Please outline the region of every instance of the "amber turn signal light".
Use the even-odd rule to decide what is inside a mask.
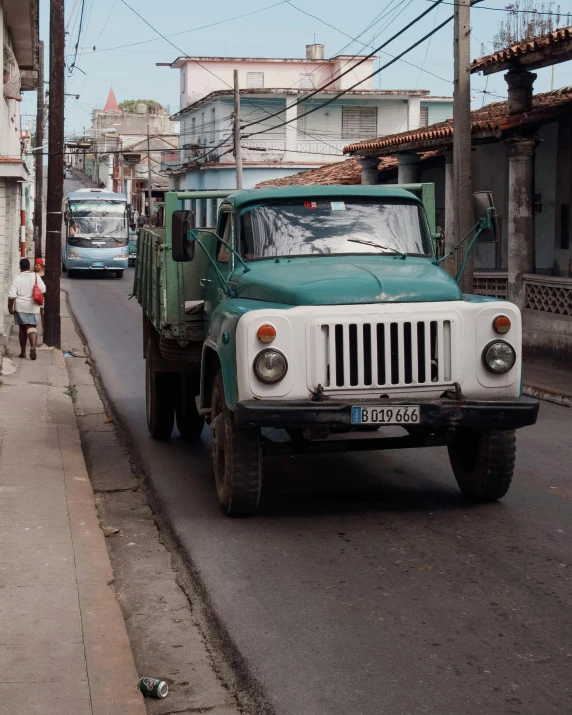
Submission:
[[[493,328],[497,333],[501,334],[505,334],[509,331],[511,327],[511,321],[507,316],[501,315],[495,318],[493,322]]]
[[[260,341],[265,344],[271,343],[275,339],[276,335],[276,329],[272,325],[268,324],[264,324],[259,328],[257,332],[257,336]]]

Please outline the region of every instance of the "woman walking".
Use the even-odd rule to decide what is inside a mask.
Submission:
[[[37,356],[36,350],[37,344],[37,328],[40,311],[40,305],[34,298],[34,291],[35,285],[44,295],[46,288],[44,283],[37,273],[30,272],[30,260],[23,257],[20,261],[20,274],[14,277],[8,293],[8,309],[10,314],[14,315],[14,323],[19,326],[20,358],[26,358],[26,346],[28,339],[30,343],[30,359],[35,360]]]

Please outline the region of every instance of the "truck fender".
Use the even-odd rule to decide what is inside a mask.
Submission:
[[[211,346],[205,343],[203,347],[201,366],[200,399],[200,405],[201,409],[211,408],[211,400],[212,390],[216,376],[221,367],[221,362],[217,351]],[[223,374],[223,383],[224,381],[224,372]]]

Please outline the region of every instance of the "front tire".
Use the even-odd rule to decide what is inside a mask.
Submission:
[[[183,440],[188,443],[192,443],[199,440],[204,426],[204,418],[198,413],[196,405],[195,396],[200,392],[200,374],[186,373],[182,372],[180,376],[180,389],[176,409],[176,419],[177,427]]]
[[[256,512],[261,494],[262,482],[262,456],[258,430],[237,428],[234,423],[234,415],[226,404],[222,374],[219,370],[215,380],[211,400],[211,443],[213,467],[218,498],[227,516],[250,516]]]
[[[160,372],[156,370],[155,347],[151,338],[147,342],[145,359],[146,417],[149,431],[153,439],[160,440],[169,440],[174,424],[175,407],[178,390],[177,379],[178,375],[174,373]]]
[[[76,277],[76,270],[72,269],[68,269],[67,272],[68,278],[72,279]]]
[[[465,428],[456,429],[448,448],[451,465],[460,490],[468,498],[474,501],[487,502],[495,501],[505,496],[510,486],[514,471],[516,455],[516,434],[514,430],[504,431],[481,431]]]

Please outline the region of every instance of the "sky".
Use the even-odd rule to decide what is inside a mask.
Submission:
[[[305,44],[316,42],[325,45],[325,56],[368,53],[426,9],[429,0],[353,0],[349,3],[329,0],[244,0],[239,4],[232,0],[220,0],[215,4],[180,0],[65,0],[67,31],[66,61],[69,68],[75,61],[76,68],[66,70],[66,92],[81,98],[66,97],[66,135],[72,135],[91,123],[91,109],[103,107],[111,85],[119,102],[126,99],[154,99],[174,112],[179,109],[179,70],[156,66],[156,62],[171,62],[181,54],[209,56],[305,57]],[[434,95],[451,95],[453,88],[453,22],[434,36],[376,77],[374,87],[384,89],[427,89]],[[485,0],[471,11],[471,59],[492,52],[492,40],[502,18],[507,0]],[[383,50],[394,55],[398,54],[452,14],[453,5],[444,3]],[[506,84],[501,73],[485,77],[476,74],[471,81],[473,108],[506,98]],[[46,44],[46,76],[48,80],[49,0],[40,0],[40,37]],[[23,125],[35,126],[36,92],[26,92],[22,103]],[[572,85],[572,61],[555,67],[555,88]],[[534,92],[548,91],[551,87],[551,69],[538,70]],[[572,0],[559,0],[562,11],[572,10]],[[175,47],[159,37],[153,28],[168,37]],[[391,58],[380,53],[378,66]],[[137,11],[149,24],[138,17],[133,10]],[[82,4],[83,16],[79,34]]]

